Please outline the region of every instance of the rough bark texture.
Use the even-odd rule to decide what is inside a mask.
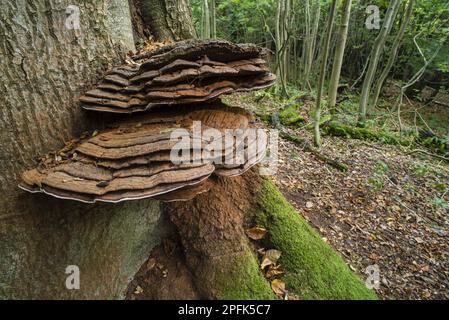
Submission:
[[[70,1],[42,0],[30,1],[7,0],[0,3],[0,65],[1,69],[0,84],[3,94],[0,112],[0,182],[2,194],[0,205],[0,298],[114,298],[121,297],[130,277],[147,257],[150,250],[157,242],[167,226],[160,219],[159,203],[153,201],[133,202],[121,205],[85,205],[26,194],[17,189],[20,173],[36,164],[35,157],[59,148],[71,138],[92,127],[91,118],[73,101],[125,52],[133,48],[128,5],[123,1]],[[77,265],[80,269],[81,289],[70,291],[65,288],[65,270],[68,265]],[[68,15],[65,11],[70,4],[80,8],[80,29],[68,29],[65,24]]]
[[[196,38],[196,32],[191,21],[191,11],[188,0],[132,0],[135,4],[135,6],[140,8],[140,12],[144,22],[148,25],[154,38],[159,41],[169,40],[176,41],[193,38]]]

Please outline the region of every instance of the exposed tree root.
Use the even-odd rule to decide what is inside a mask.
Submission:
[[[215,186],[207,193],[197,196],[193,201],[170,203],[164,205],[164,211],[168,213],[171,220],[178,230],[184,250],[187,264],[193,275],[196,286],[203,297],[211,299],[269,299],[274,297],[269,285],[259,270],[257,259],[252,251],[244,232],[244,216],[253,210],[251,201],[255,196],[255,190],[259,189],[258,184],[260,180],[255,172],[251,171],[242,177],[228,178],[218,178]]]
[[[259,244],[268,249],[274,248],[282,252],[280,262],[285,273],[282,277],[288,291],[304,299],[371,299],[376,297],[348,267],[340,256],[320,238],[319,234],[295,211],[270,180],[261,178],[255,169],[240,177],[223,179],[218,178],[213,188],[207,193],[198,196],[192,201],[165,204],[164,208],[179,232],[179,243],[173,247],[173,241],[154,250],[150,258],[136,277],[136,281],[144,282],[138,289],[143,291],[141,298],[160,299],[270,299],[276,298],[267,279],[262,274],[256,254],[244,232],[245,228],[256,223],[268,230],[267,237]],[[134,282],[128,294],[128,298],[140,298]]]

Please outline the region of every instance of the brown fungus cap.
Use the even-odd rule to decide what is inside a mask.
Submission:
[[[262,142],[258,153],[244,153],[243,161],[236,163],[227,163],[222,160],[228,158],[232,159],[237,150],[254,150],[254,142],[248,138],[253,119],[247,112],[239,108],[228,107],[220,103],[197,107],[183,107],[157,114],[146,114],[132,117],[98,133],[79,140],[70,142],[62,151],[45,156],[37,168],[25,172],[22,176],[21,188],[31,192],[43,192],[59,198],[76,200],[89,203],[98,201],[111,202],[148,198],[153,198],[165,201],[191,200],[195,195],[209,190],[213,183],[209,178],[211,175],[232,176],[241,174],[260,161],[265,154],[266,144]],[[181,140],[173,134],[182,132],[189,141],[185,154],[173,161],[172,151]],[[239,136],[230,144],[224,143],[229,129],[238,130]],[[220,140],[221,144],[214,144],[213,153],[210,147],[210,137],[206,134],[212,130]],[[195,123],[200,123],[199,132],[195,132]]]
[[[83,108],[97,111],[119,113],[129,113],[148,110],[156,107],[198,103],[213,100],[224,94],[228,94],[234,92],[256,90],[272,86],[276,78],[269,70],[263,57],[262,49],[252,44],[235,44],[222,40],[190,40],[167,45],[152,51],[146,52],[132,57],[132,64],[127,64],[111,69],[99,84],[79,98]]]

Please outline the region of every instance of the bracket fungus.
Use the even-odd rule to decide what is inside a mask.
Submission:
[[[91,203],[98,201],[114,203],[134,199],[153,198],[163,201],[173,201],[190,200],[198,194],[208,191],[214,184],[214,176],[238,176],[264,159],[267,147],[267,137],[265,131],[253,127],[254,119],[248,112],[240,108],[226,106],[215,98],[224,93],[261,88],[273,84],[275,78],[264,65],[259,48],[253,45],[236,45],[222,40],[204,41],[195,40],[171,44],[153,51],[134,56],[137,65],[116,67],[106,75],[101,83],[80,98],[83,108],[97,111],[127,113],[146,110],[158,105],[157,110],[133,115],[110,125],[105,129],[83,138],[69,142],[63,149],[42,158],[37,168],[24,172],[19,188],[31,192],[42,192],[59,198]]]
[[[184,104],[195,104],[215,99],[224,94],[241,91],[247,91],[260,89],[272,86],[276,78],[268,69],[265,61],[262,57],[262,49],[254,45],[248,44],[234,44],[221,40],[212,40],[206,41],[190,40],[169,45],[147,53],[133,56],[130,63],[112,69],[100,84],[79,98],[84,109],[118,113],[129,113],[151,109],[158,106],[164,106]]]

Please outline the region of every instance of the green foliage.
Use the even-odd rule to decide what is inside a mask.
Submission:
[[[302,123],[304,123],[305,120],[303,116],[299,115],[298,110],[301,107],[297,104],[290,104],[279,112],[279,118],[282,124],[288,126],[294,125],[298,125]]]
[[[448,135],[440,137],[439,136],[427,137],[429,138],[420,139],[420,143],[425,146],[432,150],[434,152],[440,154],[444,156],[449,156],[449,135]]]
[[[273,13],[276,9],[276,0],[260,0],[256,1],[248,0],[216,0],[217,34],[218,37],[230,40],[236,42],[247,42],[260,43],[266,41],[267,37],[267,30],[271,30],[274,25],[274,17]],[[201,8],[202,0],[191,0],[193,19],[198,31],[201,24]]]
[[[368,179],[368,184],[373,191],[377,192],[383,189],[387,173],[389,172],[389,168],[387,164],[386,163],[382,161],[377,161],[372,174]]]
[[[431,205],[438,209],[442,209],[445,210],[449,209],[449,203],[446,202],[443,198],[435,197],[430,202]]]
[[[429,167],[424,163],[419,163],[415,165],[412,170],[413,174],[418,177],[424,177],[429,171]]]
[[[321,239],[319,235],[286,200],[270,180],[265,180],[259,198],[260,210],[256,216],[257,224],[265,227],[269,233],[265,244],[267,248],[271,246],[282,252],[280,263],[285,271],[283,279],[287,285],[286,289],[298,294],[302,299],[376,299],[375,293],[367,288],[363,282],[347,266],[339,254]]]

